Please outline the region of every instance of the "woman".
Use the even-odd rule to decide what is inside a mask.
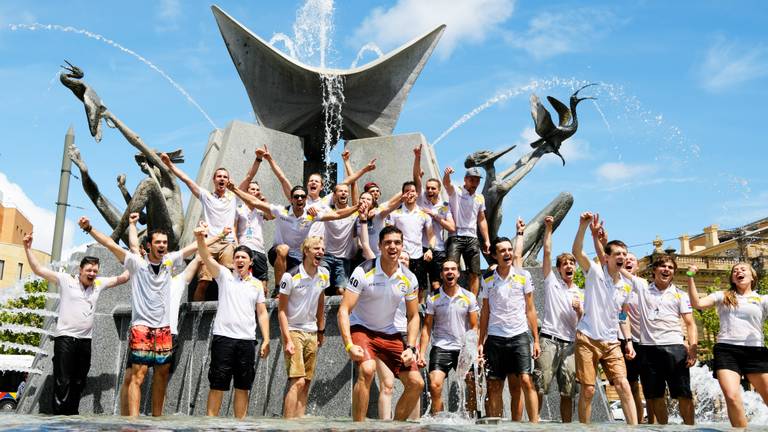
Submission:
[[[768,350],[764,345],[763,322],[768,315],[768,296],[762,296],[753,290],[757,283],[757,273],[749,263],[738,263],[732,267],[730,275],[730,290],[713,292],[700,300],[695,287],[694,276],[697,270],[695,266],[690,267],[688,273],[689,278],[688,291],[692,306],[699,310],[716,307],[720,321],[720,328],[713,351],[714,357],[713,370],[725,397],[729,419],[732,427],[746,427],[747,423],[742,398],[740,383],[743,374],[768,405]]]

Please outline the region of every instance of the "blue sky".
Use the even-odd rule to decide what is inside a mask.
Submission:
[[[768,215],[764,141],[761,134],[768,88],[767,2],[757,1],[721,2],[577,1],[543,2],[503,0],[410,0],[384,1],[334,1],[332,41],[327,66],[348,68],[363,45],[373,41],[386,52],[442,23],[449,25],[438,48],[414,86],[395,133],[421,132],[432,142],[462,116],[495,97],[499,100],[454,130],[435,146],[440,164],[460,167],[467,152],[518,144],[518,149],[498,163],[501,168],[515,162],[534,138],[526,85],[538,83],[537,95],[567,100],[573,80],[605,84],[584,93],[598,96],[597,104],[586,102],[579,105],[580,130],[562,149],[567,161],[565,168],[554,155],[547,155],[505,199],[503,233],[510,233],[516,216],[531,218],[560,191],[571,191],[575,206],[555,236],[555,251],[569,249],[581,210],[598,211],[605,216],[611,237],[624,239],[638,256],[649,253],[656,234],[667,240],[685,233],[696,234],[713,222],[727,229]],[[36,223],[37,247],[49,250],[64,134],[71,123],[93,176],[114,202],[121,202],[113,178],[125,171],[130,190],[142,176],[132,161],[134,151],[115,130],[106,129],[101,144],[89,136],[81,104],[57,80],[64,58],[86,70],[86,80],[97,89],[105,104],[156,149],[183,148],[187,157],[184,169],[194,172],[213,126],[167,79],[135,57],[105,43],[78,33],[30,28],[33,23],[67,26],[101,35],[150,60],[184,89],[219,128],[234,120],[253,121],[250,104],[206,2],[169,0],[122,2],[1,2],[0,10],[0,81],[4,83],[0,117],[0,187],[5,201],[15,204]],[[278,32],[294,37],[293,26],[303,1],[246,2],[222,1],[218,5],[267,41]],[[84,214],[106,227],[74,178],[70,198],[69,221]],[[70,223],[64,247],[76,246],[89,240]],[[374,59],[369,52],[360,63]],[[675,239],[665,245],[680,247]]]

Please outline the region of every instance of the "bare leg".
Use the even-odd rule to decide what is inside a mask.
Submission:
[[[742,428],[747,426],[747,421],[745,414],[742,397],[742,391],[740,383],[741,379],[740,374],[734,371],[723,369],[717,370],[717,378],[726,401],[728,415],[730,422],[733,427],[738,427]]]
[[[503,414],[503,399],[502,394],[504,386],[504,380],[492,379],[487,380],[487,391],[486,412],[489,417],[501,417]]]
[[[465,381],[468,391],[465,410],[472,416],[477,410],[477,406],[476,389],[475,384],[474,375],[471,370],[466,376]]]
[[[131,380],[128,392],[128,412],[130,417],[137,417],[139,413],[141,397],[141,386],[148,370],[148,366],[140,364],[133,364],[132,367]]]
[[[768,373],[751,373],[746,375],[747,378],[752,385],[755,389],[761,396],[765,404],[768,405]]]
[[[523,410],[523,399],[521,377],[517,375],[508,375],[508,384],[511,404],[510,402],[511,417],[512,421],[521,421]]]
[[[521,374],[519,377],[521,384],[523,396],[525,403],[526,412],[531,423],[539,423],[538,397],[532,378],[530,374]]]
[[[638,381],[630,383],[631,390],[637,414],[638,422],[642,424],[644,417],[644,412],[643,403],[640,390],[640,385]]]
[[[424,387],[424,381],[419,371],[401,371],[399,377],[404,386],[404,390],[396,405],[395,410],[394,420],[399,421],[406,420],[409,416],[418,402]]]
[[[365,360],[358,367],[358,377],[354,385],[353,392],[352,407],[353,421],[364,421],[366,417],[370,393],[370,386],[376,370],[376,365],[374,360]]]
[[[560,409],[561,421],[564,423],[571,423],[572,421],[573,405],[573,401],[571,396],[562,396],[561,394],[560,401]],[[538,408],[541,409],[541,407]]]
[[[620,398],[622,405],[622,409],[624,413],[627,425],[637,425],[637,413],[636,413],[630,385],[625,377],[615,379],[613,384]]]
[[[652,409],[655,414],[655,420],[657,424],[664,425],[668,424],[668,414],[666,400],[664,397],[660,398],[646,399],[647,406],[652,406]],[[681,409],[681,416],[683,414]]]
[[[287,258],[289,250],[289,246],[284,244],[276,246],[276,256],[274,264],[275,288],[275,293],[279,292],[278,284],[286,270],[287,264]]]
[[[218,416],[221,408],[224,391],[211,389],[209,392],[207,402],[207,416]]]
[[[595,392],[595,385],[591,385],[581,384],[581,390],[579,396],[578,407],[578,411],[579,419],[580,423],[588,424],[591,420],[591,405]]]
[[[296,378],[289,378],[288,383],[288,388],[284,400],[284,418],[294,418],[299,416],[298,409],[297,410],[298,405],[299,395],[303,392],[305,385],[305,381],[303,377]]]
[[[299,417],[304,417],[306,413],[306,409],[308,400],[308,395],[311,383],[310,380],[304,379],[305,382],[301,392],[298,396],[297,406],[296,410]]]
[[[680,414],[683,419],[684,424],[689,425],[693,425],[695,421],[694,416],[694,409],[693,400],[690,398],[678,398],[679,408]]]
[[[120,412],[122,416],[129,416],[129,410],[128,395],[132,374],[132,368],[127,368],[124,374],[124,378],[120,390]]]
[[[434,370],[429,373],[429,390],[432,402],[431,409],[431,414],[436,414],[444,410],[442,398],[443,384],[446,377],[445,372],[438,370]]]
[[[392,399],[394,387],[394,375],[390,369],[384,364],[384,362],[377,358],[376,360],[376,371],[379,381],[379,393],[378,404],[377,402],[379,419],[388,420],[392,420]]]
[[[167,385],[170,373],[170,364],[166,364],[162,365],[155,365],[154,370],[151,392],[152,390],[152,412],[153,416],[162,416]]]
[[[245,418],[247,412],[249,396],[249,391],[244,389],[234,389],[234,412],[235,418],[241,419]]]
[[[470,290],[473,294],[477,296],[479,289],[479,275],[470,272],[468,275],[469,285]]]

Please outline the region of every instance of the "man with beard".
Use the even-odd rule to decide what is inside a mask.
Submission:
[[[215,170],[213,176],[214,189],[213,193],[201,187],[184,172],[173,163],[167,154],[163,153],[160,160],[188,187],[193,196],[200,201],[204,220],[207,224],[209,229],[208,236],[214,236],[224,231],[224,227],[234,227],[237,211],[237,201],[235,196],[226,189],[230,181],[230,174],[226,168],[220,167]],[[235,244],[234,234],[230,233],[223,242],[219,242],[211,246],[210,251],[217,263],[231,269],[233,265],[231,261]],[[193,301],[205,301],[207,288],[213,278],[209,272],[207,266],[200,266],[198,277],[198,283],[193,295]]]
[[[318,349],[323,343],[325,325],[324,304],[324,291],[329,285],[329,271],[319,265],[324,256],[323,238],[310,236],[302,244],[303,260],[301,264],[283,275],[280,285],[278,312],[279,325],[285,354],[285,362],[288,379],[288,387],[284,400],[284,418],[304,417],[310,384],[314,374]]]
[[[437,294],[430,296],[427,301],[424,323],[421,334],[419,362],[423,368],[427,346],[432,338],[432,346],[429,357],[429,390],[432,402],[431,411],[433,415],[443,411],[442,391],[444,382],[451,369],[456,370],[458,364],[460,351],[464,343],[464,336],[468,330],[477,330],[479,306],[475,296],[469,291],[458,285],[459,272],[458,263],[446,259],[443,265],[442,274],[443,283]],[[475,412],[476,404],[472,374],[456,378],[466,380],[470,395],[464,408],[468,412]]]
[[[573,280],[576,268],[576,259],[571,253],[562,253],[556,257],[556,271],[551,270],[552,228],[554,220],[551,215],[544,218],[545,228],[543,242],[543,259],[544,293],[545,299],[542,325],[539,335],[541,342],[541,355],[535,361],[534,377],[538,393],[539,410],[541,410],[543,396],[547,394],[553,378],[557,378],[557,384],[560,395],[560,415],[563,423],[570,423],[572,419],[572,399],[576,392],[574,345],[577,324],[583,312],[582,307],[584,296],[583,291],[577,287]]]
[[[478,344],[479,357],[483,357],[486,365],[488,382],[488,398],[486,409],[489,416],[500,417],[503,412],[503,400],[502,395],[505,379],[509,382],[513,421],[519,421],[522,417],[516,408],[519,404],[521,388],[525,402],[525,406],[529,420],[535,424],[539,421],[537,393],[532,378],[531,358],[535,359],[539,357],[540,351],[539,338],[537,330],[537,315],[533,300],[533,287],[531,275],[527,270],[515,266],[521,259],[520,240],[514,250],[511,239],[500,237],[494,240],[493,248],[498,265],[491,275],[483,279],[481,297],[482,305]],[[524,224],[518,218],[517,227],[517,236],[519,241],[523,234]],[[531,349],[531,340],[529,330],[533,336],[533,349]]]
[[[450,210],[449,203],[440,199],[441,182],[435,178],[429,178],[426,182],[423,193],[422,188],[421,156],[422,144],[414,148],[413,177],[418,197],[417,203],[421,208],[432,220],[432,229],[435,239],[435,243],[432,249],[432,259],[427,264],[427,270],[432,290],[436,290],[440,287],[442,267],[447,257],[445,247],[445,241],[449,234],[457,230]],[[422,244],[425,252],[430,248],[427,239],[423,239]]]
[[[577,327],[576,340],[576,376],[581,386],[578,405],[579,422],[589,423],[591,419],[591,402],[594,395],[597,376],[597,364],[601,363],[606,376],[619,395],[627,424],[637,424],[637,415],[627,377],[626,368],[617,335],[619,315],[631,289],[631,284],[621,273],[627,253],[626,245],[622,241],[615,240],[608,242],[603,249],[605,255],[605,266],[594,264],[583,251],[584,236],[587,228],[593,220],[592,212],[581,213],[579,226],[572,248],[572,252],[585,275],[585,290],[584,313]],[[626,356],[631,359],[635,355],[630,331],[626,325],[621,327],[627,341]],[[592,232],[596,236],[597,225],[593,223]],[[599,252],[599,243],[595,239],[595,244]]]
[[[275,280],[275,296],[279,291],[279,282],[286,270],[298,265],[302,262],[301,243],[308,237],[311,227],[315,222],[341,219],[352,215],[358,208],[350,206],[336,211],[330,208],[323,210],[320,215],[315,207],[308,212],[305,205],[307,197],[307,193],[303,186],[295,186],[291,191],[291,204],[286,207],[269,204],[237,188],[231,182],[227,187],[251,209],[257,209],[274,216],[276,225],[274,244],[268,252],[269,263],[274,266]]]
[[[419,328],[419,320],[417,296],[418,284],[415,275],[397,261],[403,248],[403,233],[395,226],[388,226],[381,230],[379,240],[380,258],[367,261],[356,268],[351,277],[338,311],[338,324],[348,356],[358,365],[359,374],[354,386],[352,398],[353,421],[364,421],[368,405],[371,384],[376,370],[376,359],[380,358],[403,383],[404,391],[397,403],[394,418],[397,422],[405,420],[418,402],[424,383],[417,366],[417,343]],[[405,344],[394,323],[396,310],[404,297],[406,302],[407,334]]]
[[[128,282],[129,275],[127,271],[116,277],[98,277],[100,263],[98,257],[86,256],[82,258],[77,278],[62,272],[56,272],[40,264],[31,250],[34,235],[30,233],[24,236],[23,241],[26,257],[32,271],[38,276],[59,287],[60,299],[58,306],[58,318],[54,335],[54,345],[53,368],[54,386],[52,397],[53,415],[78,415],[80,398],[91,364],[91,342],[94,322],[96,303],[102,290]]]
[[[241,419],[247,414],[249,395],[255,376],[255,346],[257,319],[261,331],[262,341],[258,356],[265,359],[269,352],[269,316],[265,304],[265,298],[261,281],[254,278],[251,273],[252,258],[250,248],[241,245],[235,248],[232,259],[234,268],[231,270],[217,263],[210,253],[205,242],[205,227],[199,227],[194,230],[199,255],[218,284],[219,290],[219,297],[216,315],[212,325],[211,358],[208,376],[210,388],[207,401],[207,416],[218,416],[225,391],[230,391],[230,383],[234,381],[234,389],[233,409],[235,417]]]
[[[403,184],[401,191],[403,195],[403,203],[401,207],[393,211],[389,217],[391,225],[396,226],[403,234],[403,248],[408,255],[410,260],[409,268],[417,277],[419,288],[419,298],[420,302],[424,299],[424,295],[429,289],[426,266],[432,259],[432,247],[435,241],[430,218],[418,206],[415,182],[410,181]],[[429,246],[426,250],[422,247],[425,237]]]
[[[483,239],[482,253],[490,254],[490,242],[485,214],[485,201],[483,195],[477,191],[482,175],[480,169],[475,167],[468,169],[465,174],[463,186],[457,187],[452,184],[450,177],[454,170],[450,166],[444,170],[443,183],[449,196],[450,207],[457,230],[447,239],[447,258],[457,263],[463,257],[468,274],[469,282],[469,287],[473,294],[477,295],[479,290],[480,260],[480,245],[477,234],[478,226]]]
[[[138,416],[141,396],[141,386],[147,373],[149,366],[153,366],[153,373],[159,376],[157,383],[152,389],[152,408],[153,416],[161,416],[173,349],[170,322],[171,282],[173,269],[183,267],[183,259],[195,253],[194,243],[179,251],[167,253],[168,235],[164,230],[154,229],[147,234],[147,246],[148,252],[146,259],[134,253],[124,250],[108,236],[94,229],[87,217],[81,217],[78,222],[81,229],[88,233],[99,243],[113,253],[130,274],[132,311],[130,342],[132,368],[130,385],[128,389],[128,414],[133,417]]]

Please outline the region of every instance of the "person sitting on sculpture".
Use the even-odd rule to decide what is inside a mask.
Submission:
[[[78,415],[81,395],[84,388],[91,364],[92,337],[97,302],[102,290],[124,284],[129,278],[128,270],[115,277],[99,277],[100,260],[96,257],[86,256],[81,260],[77,277],[61,272],[54,271],[40,264],[32,250],[33,232],[24,236],[22,240],[27,261],[33,273],[59,288],[60,297],[54,334],[53,365],[53,374],[52,411],[54,415]]]
[[[448,194],[451,211],[457,230],[449,236],[447,242],[447,258],[458,263],[462,257],[467,269],[470,290],[474,295],[478,294],[479,287],[480,263],[480,253],[490,254],[490,241],[488,227],[485,214],[485,197],[477,191],[482,177],[480,170],[476,168],[471,168],[466,171],[463,185],[459,187],[454,186],[450,177],[454,172],[453,167],[448,167],[444,170],[443,183]],[[482,249],[478,240],[478,230],[483,239]]]
[[[230,385],[234,381],[234,389],[233,411],[236,418],[241,419],[246,417],[250,392],[255,377],[256,336],[257,318],[262,338],[259,354],[259,358],[266,358],[270,350],[269,314],[266,308],[262,282],[251,275],[252,253],[248,246],[238,245],[232,253],[233,270],[218,263],[213,257],[205,240],[206,227],[199,227],[194,230],[199,255],[218,285],[219,291],[217,311],[212,325],[211,358],[208,374],[210,388],[207,403],[207,416],[218,416],[225,392],[230,390]]]
[[[284,274],[280,283],[280,291],[278,305],[278,318],[285,357],[285,368],[288,380],[284,401],[283,414],[285,418],[303,417],[305,415],[310,385],[316,368],[318,348],[323,344],[325,325],[325,297],[324,292],[330,285],[330,276],[328,270],[320,266],[324,253],[323,238],[311,236],[302,241],[302,263]]]
[[[89,219],[84,216],[78,220],[78,225],[95,240],[110,251],[126,268],[130,275],[132,311],[130,338],[132,377],[128,391],[128,415],[134,417],[139,415],[142,383],[150,366],[154,368],[154,375],[160,375],[152,393],[152,416],[161,416],[169,373],[172,350],[172,341],[170,327],[169,299],[173,269],[183,267],[183,259],[193,254],[196,249],[191,245],[175,252],[168,252],[168,242],[169,234],[165,231],[156,229],[147,233],[147,246],[148,252],[146,258],[122,248],[110,237],[94,229]]]
[[[203,219],[208,225],[210,237],[222,232],[224,227],[234,227],[238,203],[235,195],[226,189],[230,181],[230,173],[226,168],[220,167],[214,171],[212,180],[214,186],[213,193],[200,186],[172,162],[167,154],[163,153],[160,160],[188,187],[193,196],[199,200],[201,204]],[[235,245],[235,236],[230,233],[223,242],[216,243],[212,246],[210,252],[216,261],[229,269],[233,268],[232,258]],[[193,295],[193,301],[205,301],[207,289],[213,278],[207,266],[202,266],[198,273],[198,283]]]
[[[431,290],[437,290],[442,284],[442,267],[447,258],[446,246],[446,238],[457,229],[450,208],[449,202],[441,200],[440,194],[441,190],[441,181],[436,178],[430,178],[426,180],[424,187],[422,187],[421,154],[423,144],[419,144],[414,150],[414,159],[412,173],[417,195],[417,204],[432,220],[432,231],[435,238],[435,242],[432,248],[432,259],[426,264]],[[422,241],[422,246],[425,252],[430,246],[425,237]]]

